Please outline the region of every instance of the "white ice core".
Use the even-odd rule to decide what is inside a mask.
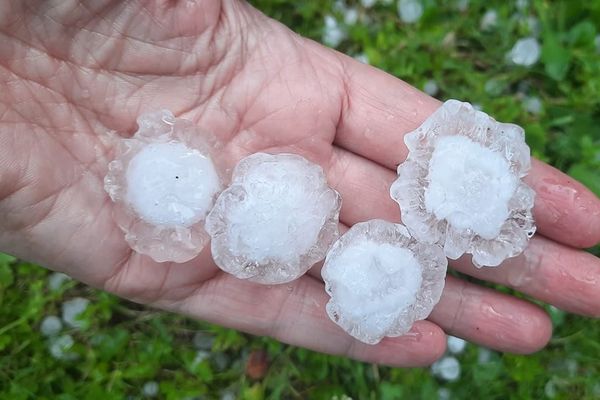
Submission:
[[[456,229],[463,231],[469,229],[485,239],[492,239],[498,236],[503,225],[509,214],[509,203],[519,183],[519,179],[511,172],[509,162],[498,153],[486,148],[464,136],[442,136],[437,141],[430,162],[427,179],[429,184],[425,191],[425,205],[428,212],[433,213],[439,221],[445,219]]]
[[[324,173],[320,167],[297,155],[287,154],[272,155],[263,153],[257,153],[240,161],[233,174],[232,185],[219,196],[213,209],[207,217],[206,228],[212,239],[211,246],[214,260],[220,268],[242,279],[246,279],[265,284],[276,284],[290,281],[302,275],[316,262],[324,258],[326,251],[337,236],[338,217],[341,200],[337,192],[328,187]]]
[[[353,337],[365,343],[376,344],[385,336],[395,337],[408,333],[415,322],[427,318],[434,306],[439,300],[444,286],[447,260],[440,245],[417,242],[403,225],[381,220],[371,220],[353,225],[329,250],[322,271],[322,275],[327,293],[331,297],[326,306],[327,313],[331,319]]]
[[[328,276],[329,282],[334,282],[332,293],[335,298],[336,303],[343,307],[343,312],[347,318],[353,320],[372,336],[384,337],[396,322],[398,313],[414,303],[422,282],[421,267],[411,251],[394,245],[368,240],[346,248],[338,257],[328,263]]]
[[[141,149],[132,159],[129,164],[126,175],[127,185],[127,201],[140,217],[151,224],[167,226],[189,226],[204,218],[212,206],[215,194],[219,191],[220,183],[215,167],[210,158],[180,142],[167,142],[150,144]]]

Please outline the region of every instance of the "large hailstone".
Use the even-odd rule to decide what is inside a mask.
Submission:
[[[337,192],[329,187],[322,169],[298,155],[290,154],[273,155],[262,153],[256,153],[241,160],[234,170],[231,186],[220,194],[213,209],[207,217],[206,228],[212,239],[211,246],[214,261],[223,270],[239,278],[265,284],[277,284],[291,281],[302,275],[314,264],[324,258],[326,252],[338,235],[338,222],[341,198]]]
[[[139,253],[148,255],[158,262],[172,261],[185,262],[197,256],[209,240],[203,226],[204,220],[222,186],[219,171],[213,156],[216,142],[206,134],[199,132],[190,121],[175,118],[171,112],[164,110],[159,112],[141,115],[137,120],[139,129],[132,138],[122,140],[117,150],[116,159],[109,164],[109,170],[105,180],[105,189],[115,203],[115,218],[130,246]]]
[[[450,99],[416,130],[406,135],[405,140],[409,153],[407,160],[398,167],[398,177],[390,189],[391,196],[400,206],[403,222],[416,239],[428,243],[441,243],[448,258],[456,259],[465,253],[471,254],[475,266],[497,266],[507,258],[515,256],[522,252],[536,229],[531,211],[534,203],[534,191],[521,180],[530,170],[530,151],[525,142],[523,129],[516,125],[497,122],[486,114],[473,108],[470,104]]]
[[[414,322],[426,318],[440,299],[444,285],[447,266],[447,260],[440,246],[418,242],[412,237],[404,226],[381,220],[373,220],[356,224],[337,241],[328,252],[322,272],[327,293],[332,297],[325,307],[330,318],[352,336],[365,343],[376,344],[385,336],[399,336],[408,333]]]

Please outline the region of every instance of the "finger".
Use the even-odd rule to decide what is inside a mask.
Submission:
[[[478,278],[508,286],[567,311],[588,316],[600,317],[600,259],[586,252],[561,245],[542,237],[534,237],[525,251],[521,256],[507,260],[500,266],[496,268],[475,268],[468,257],[464,257],[452,263],[453,267],[457,270]]]
[[[441,327],[446,333],[461,337],[472,342],[501,351],[524,354],[535,352],[546,345],[551,335],[552,328],[550,319],[542,309],[526,301],[449,276],[447,276],[441,300],[435,307],[428,319]],[[320,264],[308,273],[315,278],[320,277]]]
[[[415,129],[440,106],[440,102],[432,98],[394,77],[376,69],[340,55],[345,66],[346,77],[347,101],[339,123],[335,143],[341,147],[393,170],[407,157],[407,151],[403,139],[405,134]],[[534,213],[540,232],[550,238],[575,247],[588,247],[600,241],[600,200],[591,192],[562,173],[541,162],[534,162],[527,181],[538,193]]]
[[[239,280],[225,273],[221,273],[200,287],[186,299],[177,303],[159,303],[160,307],[214,323],[230,327],[258,335],[270,336],[280,341],[325,353],[347,356],[358,360],[395,366],[418,366],[429,365],[445,352],[445,336],[443,331],[432,322],[422,321],[416,324],[408,335],[395,338],[386,338],[376,345],[368,345],[355,340],[329,319],[325,311],[325,305],[328,299],[322,283],[308,276],[304,276],[296,281],[284,285],[267,286]]]
[[[550,339],[552,332],[552,326],[551,321],[547,314],[540,308],[523,300],[449,276],[447,276],[445,288],[440,301],[436,306],[428,319],[441,327],[448,333],[496,350],[524,354],[532,353],[544,347]]]

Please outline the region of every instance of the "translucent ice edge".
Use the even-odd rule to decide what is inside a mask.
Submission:
[[[331,298],[325,307],[331,319],[353,337],[365,343],[376,344],[384,337],[400,336],[409,332],[415,321],[425,319],[439,300],[443,289],[447,265],[447,260],[440,245],[420,243],[411,237],[405,226],[381,220],[372,220],[356,224],[337,241],[328,252],[322,272],[327,292]]]
[[[122,139],[118,147],[115,160],[110,163],[108,173],[105,179],[105,189],[115,204],[114,215],[116,222],[123,231],[130,247],[140,254],[145,254],[158,262],[185,262],[197,256],[209,240],[203,226],[204,220],[222,186],[221,169],[214,159],[215,139],[207,133],[201,132],[189,121],[175,118],[171,112],[164,110],[159,112],[140,115],[138,119],[138,130],[130,139]]]
[[[390,188],[391,197],[400,205],[403,222],[414,237],[421,241],[443,245],[446,256],[455,259],[466,253],[471,254],[474,266],[496,266],[506,259],[521,254],[535,230],[532,212],[535,193],[522,179],[530,169],[530,151],[525,142],[523,129],[516,125],[497,122],[486,114],[473,108],[470,104],[449,99],[418,128],[404,137],[409,151],[408,159],[398,167],[398,177]]]
[[[213,209],[207,217],[206,228],[212,239],[211,246],[214,261],[223,270],[239,278],[265,284],[277,284],[291,281],[302,275],[314,264],[324,258],[326,252],[338,235],[338,227],[341,198],[337,192],[328,186],[324,172],[320,167],[297,155],[256,153],[240,161],[233,173],[231,186],[220,194]]]

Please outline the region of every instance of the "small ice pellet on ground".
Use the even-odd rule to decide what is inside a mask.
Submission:
[[[508,54],[509,58],[514,64],[527,67],[534,65],[539,59],[541,54],[541,47],[537,39],[533,37],[529,37],[527,38],[519,39],[514,45]]]
[[[70,352],[71,349],[75,343],[75,342],[71,335],[66,334],[55,338],[50,339],[49,347],[49,351],[52,356],[56,359],[72,359],[76,357],[76,355]]]
[[[527,8],[529,7],[529,0],[517,0],[516,2],[516,6],[518,10],[523,11]]]
[[[213,209],[207,217],[206,228],[212,239],[211,248],[215,263],[223,270],[241,279],[245,279],[264,284],[278,284],[291,281],[301,276],[313,265],[324,258],[327,251],[338,235],[339,212],[341,205],[341,196],[328,186],[326,177],[321,167],[296,154],[276,154],[257,153],[242,159],[234,169],[231,186],[220,194]]]
[[[207,351],[203,350],[199,350],[196,354],[195,358],[192,362],[192,366],[195,367],[204,361],[210,358],[211,353]]]
[[[426,318],[440,298],[444,285],[447,261],[440,246],[420,243],[413,239],[404,226],[381,220],[372,220],[354,225],[334,244],[328,253],[322,271],[322,275],[327,293],[331,297],[326,306],[327,313],[331,319],[353,337],[365,343],[376,344],[385,336],[400,336],[409,332],[414,322]]]
[[[594,42],[596,49],[597,52],[600,53],[600,35],[596,35],[594,39]]]
[[[52,316],[46,316],[43,320],[40,326],[40,330],[43,335],[48,337],[57,335],[62,329],[62,323],[60,319],[56,316],[50,315]]]
[[[210,350],[215,340],[215,337],[211,335],[204,332],[196,332],[193,338],[193,344],[196,349],[203,350]]]
[[[454,336],[449,335],[447,339],[447,348],[450,353],[455,354],[459,354],[461,353],[465,350],[467,343],[465,340]]]
[[[159,385],[157,382],[153,381],[149,381],[144,384],[142,390],[143,395],[147,397],[156,397],[159,393]]]
[[[236,400],[236,395],[232,391],[226,390],[227,391],[223,391],[221,395],[220,400]]]
[[[401,21],[405,23],[414,23],[418,21],[421,17],[424,10],[420,0],[399,0],[398,5],[398,11]]]
[[[489,363],[491,361],[493,353],[490,349],[483,347],[479,347],[478,352],[477,363],[481,365]]]
[[[355,25],[358,20],[359,15],[357,9],[355,8],[347,8],[344,13],[344,20],[345,24],[350,25]]]
[[[426,81],[423,87],[423,91],[427,94],[431,96],[435,96],[438,94],[439,90],[437,83],[433,80],[429,80],[427,81]]]
[[[164,110],[159,112],[141,115],[138,119],[138,130],[132,138],[121,140],[116,159],[109,164],[109,171],[105,179],[105,189],[115,204],[114,215],[119,226],[125,233],[125,238],[130,246],[139,253],[148,255],[158,262],[172,261],[185,262],[197,256],[209,240],[203,226],[203,222],[222,186],[219,166],[214,157],[216,141],[210,134],[199,131],[190,121],[175,118],[171,112]]]
[[[67,275],[63,273],[55,272],[48,277],[48,288],[52,291],[58,291],[62,286],[64,282],[71,280],[71,278]]]
[[[451,398],[452,393],[451,393],[450,389],[446,388],[439,388],[438,391],[438,400],[450,400]]]
[[[345,30],[340,25],[334,16],[330,15],[326,15],[324,19],[324,27],[322,39],[323,43],[329,46],[334,48],[340,45],[347,35]]]
[[[407,160],[398,167],[398,177],[391,186],[390,195],[399,204],[404,224],[415,238],[426,243],[437,243],[443,246],[446,256],[454,260],[465,253],[472,254],[472,261],[475,266],[497,266],[507,258],[516,256],[524,250],[535,231],[532,213],[535,193],[522,179],[528,173],[531,163],[530,150],[525,142],[523,129],[513,124],[499,123],[481,111],[476,111],[470,104],[449,99],[418,128],[404,137],[409,153]]]
[[[354,59],[364,64],[369,64],[369,60],[368,56],[364,53],[361,53],[354,56]]]
[[[456,0],[456,7],[460,12],[464,12],[467,11],[469,6],[470,0]]]
[[[456,381],[460,376],[461,371],[459,362],[456,358],[451,356],[447,356],[434,363],[431,368],[432,373],[436,376],[443,380],[448,381]]]
[[[370,8],[376,4],[377,0],[360,0],[361,5],[366,8]]]
[[[481,20],[480,24],[480,28],[485,31],[493,29],[497,25],[498,19],[498,15],[496,10],[492,9],[486,11]]]
[[[541,100],[539,97],[535,96],[529,96],[524,99],[523,104],[526,111],[532,114],[536,115],[541,113],[543,109],[543,105]]]
[[[64,302],[62,306],[62,318],[66,325],[70,327],[79,328],[83,327],[84,323],[79,320],[80,315],[85,312],[89,304],[89,300],[81,297],[77,297]]]

